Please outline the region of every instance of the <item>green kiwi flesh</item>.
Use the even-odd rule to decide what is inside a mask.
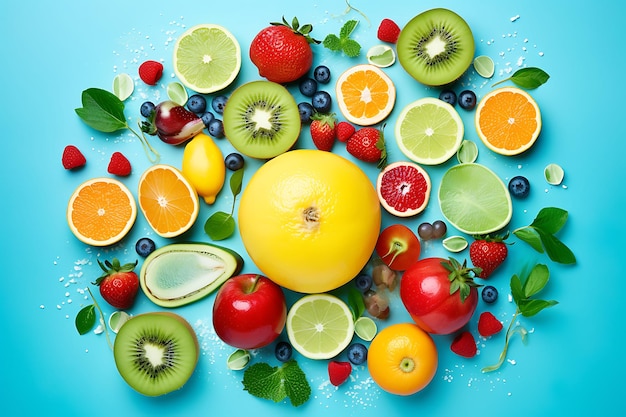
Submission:
[[[253,81],[242,85],[233,91],[226,104],[223,115],[224,134],[236,150],[250,157],[260,159],[269,159],[283,153],[291,148],[297,140],[301,129],[300,115],[296,101],[286,88],[280,84],[269,81]]]
[[[469,67],[473,61],[475,50],[475,45],[472,32],[465,20],[453,11],[442,8],[436,8],[420,13],[409,21],[401,31],[397,43],[397,49],[398,59],[404,69],[414,78],[421,83],[431,86],[443,86],[457,80]]]
[[[179,389],[186,383],[195,370],[200,350],[196,334],[187,321],[177,314],[166,312],[154,312],[142,314],[132,317],[121,326],[115,339],[113,351],[117,369],[124,380],[136,391],[147,396],[160,396]]]

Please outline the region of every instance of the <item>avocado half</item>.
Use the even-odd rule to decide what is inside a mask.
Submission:
[[[160,306],[172,308],[188,304],[203,298],[218,288],[224,281],[240,272],[243,266],[243,258],[233,250],[208,243],[177,243],[164,246],[154,251],[145,259],[140,272],[140,284],[144,293],[151,301]]]

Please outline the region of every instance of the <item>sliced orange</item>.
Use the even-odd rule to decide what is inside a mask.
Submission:
[[[189,182],[177,168],[164,164],[158,164],[150,167],[143,173],[139,181],[138,192],[138,200],[141,210],[149,224],[158,235],[168,238],[178,236],[190,229],[196,220],[199,212],[199,199],[195,190]]]
[[[392,80],[379,68],[370,64],[361,64],[347,69],[338,79],[336,85],[336,96],[338,105],[344,117],[352,123],[363,126],[373,125],[382,121],[389,115],[395,105],[396,90]]]
[[[509,156],[517,155],[527,150],[534,144],[538,137],[542,126],[540,110],[534,99],[525,91],[516,87],[503,87],[489,93],[482,98],[476,109],[475,118],[475,123],[478,135],[486,146],[496,153]]]
[[[89,245],[98,246],[108,246],[118,242],[130,231],[136,219],[137,209],[135,200],[129,189],[122,183],[116,179],[103,177],[91,179],[79,185],[70,197],[66,213],[69,226],[74,235],[81,241]]]

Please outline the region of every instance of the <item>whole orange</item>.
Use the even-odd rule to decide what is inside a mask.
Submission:
[[[354,163],[339,155],[319,150],[301,149],[286,152],[266,162],[251,177],[242,194],[238,215],[238,224],[243,244],[256,266],[269,278],[285,288],[302,293],[321,293],[335,289],[356,277],[370,259],[376,245],[381,223],[381,210],[376,191],[368,176]]]
[[[294,81],[306,74],[311,68],[313,60],[313,54],[308,40],[306,36],[286,25],[272,25],[261,30],[251,42],[249,53],[251,61],[257,66],[260,75],[271,81],[282,84]]]
[[[413,323],[397,323],[389,326],[380,331],[371,342],[368,353],[367,364],[371,377],[383,390],[396,395],[412,395],[425,388],[431,381],[436,373],[438,362],[438,354],[435,343],[430,335]]]

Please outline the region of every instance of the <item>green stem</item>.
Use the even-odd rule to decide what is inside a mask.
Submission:
[[[492,87],[494,87],[503,83],[511,79],[511,77],[507,78],[506,78],[497,82],[493,84],[492,83]]]
[[[143,131],[141,135],[139,134],[129,126],[126,127],[139,139],[141,143],[145,153],[151,163],[155,164],[160,161],[160,154],[152,147],[147,139],[143,133]]]
[[[515,313],[510,322],[507,330],[505,340],[505,344],[503,350],[500,355],[499,359],[497,363],[493,365],[485,367],[482,370],[483,373],[491,372],[496,370],[500,368],[504,362],[506,358],[507,353],[510,339],[515,332],[513,330],[513,325],[521,311],[517,308]]]
[[[108,328],[105,322],[104,317],[103,311],[102,311],[93,294],[89,288],[87,288],[88,291],[93,301],[95,306],[99,313],[99,321],[100,323],[103,327],[105,334],[107,342],[111,350],[113,350],[113,345],[110,339],[109,333],[108,332]]]
[[[353,10],[362,15],[368,23],[369,26],[371,26],[371,23],[369,19],[363,12],[356,8],[351,5],[350,6],[349,0],[346,0],[347,7],[343,14],[345,15],[346,14]]]

